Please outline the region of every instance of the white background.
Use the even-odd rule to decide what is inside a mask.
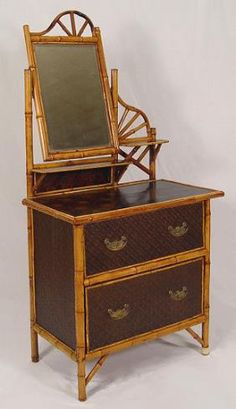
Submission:
[[[0,303],[0,407],[4,409],[15,408],[52,409],[85,407],[92,408],[146,408],[176,409],[199,408],[232,409],[236,407],[235,377],[236,352],[235,343],[236,283],[235,276],[236,220],[235,213],[236,191],[235,187],[236,119],[236,0],[86,0],[75,1],[49,0],[34,1],[20,0],[0,0],[0,99],[1,103],[0,140],[1,153],[0,166]],[[108,68],[119,67],[120,94],[129,103],[141,108],[148,114],[152,125],[158,128],[160,138],[170,138],[170,144],[162,148],[159,163],[159,177],[220,189],[226,192],[225,198],[212,201],[212,287],[211,356],[205,357],[200,356],[198,346],[183,332],[112,356],[88,387],[88,402],[82,403],[76,402],[76,369],[74,363],[42,341],[40,345],[42,360],[37,364],[31,364],[29,351],[26,210],[20,203],[25,194],[25,180],[23,70],[27,64],[21,25],[28,23],[34,32],[44,29],[57,14],[67,9],[78,9],[90,16],[94,24],[102,28]]]

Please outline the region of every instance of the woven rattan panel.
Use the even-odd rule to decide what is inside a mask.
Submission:
[[[35,268],[36,306],[36,319],[37,323],[71,348],[75,349],[75,325],[74,302],[74,275],[73,242],[73,232],[70,224],[44,214],[34,211],[34,216]]]
[[[197,261],[166,269],[162,271],[151,273],[111,284],[88,288],[87,292],[88,314],[89,349],[92,350],[168,325],[172,324],[191,317],[201,314],[202,310],[202,260]],[[109,313],[111,310],[114,312],[120,309],[126,309],[128,313],[123,319],[112,319]],[[181,300],[175,300],[169,295],[171,290],[173,295],[178,291],[184,291],[184,298]]]
[[[203,245],[203,210],[202,203],[192,205],[180,206],[173,208],[161,209],[157,211],[92,224],[86,226],[85,231],[86,255],[86,272],[87,276],[114,269],[143,262],[161,257],[202,247]],[[117,240],[121,240],[122,237],[126,239],[127,243],[124,248],[119,251],[112,251],[108,249],[104,241],[108,239],[111,243]],[[174,237],[169,230],[170,225],[174,229],[178,226],[182,227],[185,222],[187,226],[185,235]]]

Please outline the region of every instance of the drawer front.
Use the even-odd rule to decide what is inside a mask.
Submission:
[[[168,325],[173,324],[198,315],[202,314],[202,279],[203,263],[201,259],[193,262],[187,263],[177,266],[149,273],[137,277],[122,280],[106,284],[86,288],[88,345],[87,350],[92,350],[112,344]]]
[[[199,248],[203,246],[203,203],[176,207],[175,208],[161,209],[153,212],[96,223],[85,226],[86,264],[86,272],[87,276],[144,262],[177,253]]]

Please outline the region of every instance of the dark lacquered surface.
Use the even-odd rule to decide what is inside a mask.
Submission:
[[[164,202],[173,200],[182,199],[189,197],[201,195],[210,195],[214,196],[214,190],[210,189],[195,187],[164,180],[160,180],[155,182],[147,182],[131,185],[104,190],[77,193],[60,196],[34,199],[35,202],[40,203],[53,209],[58,210],[73,216],[78,216],[104,212],[138,206]]]

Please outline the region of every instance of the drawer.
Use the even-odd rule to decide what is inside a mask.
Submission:
[[[159,210],[122,218],[89,224],[85,228],[86,266],[86,275],[89,276],[110,270],[117,269],[127,266],[133,265],[177,253],[199,248],[203,247],[203,203],[197,203],[197,204],[181,206]]]
[[[87,328],[87,347],[90,351],[102,347],[169,325],[173,324],[198,315],[202,314],[202,289],[203,261],[198,259],[198,260],[133,277],[105,284],[86,288]]]

